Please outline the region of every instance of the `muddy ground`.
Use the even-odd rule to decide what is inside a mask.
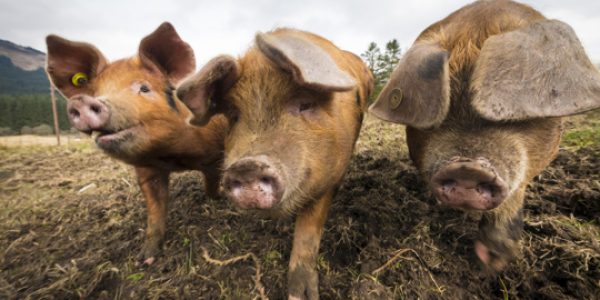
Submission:
[[[291,247],[293,219],[273,220],[239,212],[225,200],[205,198],[199,172],[186,172],[173,175],[167,237],[163,255],[151,268],[141,269],[135,265],[135,257],[143,242],[146,212],[143,200],[131,168],[105,156],[88,143],[57,147],[0,147],[0,299],[176,299],[251,299],[256,298],[285,299],[286,267]],[[592,121],[570,124],[558,157],[528,188],[525,210],[525,230],[522,243],[522,255],[503,272],[493,275],[482,268],[473,252],[473,241],[477,233],[478,216],[438,207],[407,157],[402,127],[368,119],[343,185],[335,200],[327,222],[318,261],[321,299],[600,299],[600,136],[597,115],[591,115]]]

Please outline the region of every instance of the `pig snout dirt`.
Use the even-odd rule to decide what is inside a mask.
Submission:
[[[229,199],[242,208],[246,209],[250,208],[263,209],[267,209],[271,208],[280,202],[284,191],[283,180],[273,162],[265,156],[256,156],[241,159],[230,166],[225,172],[223,182],[224,191]]]
[[[83,132],[91,133],[91,131],[101,129],[106,125],[110,117],[110,110],[106,105],[96,98],[88,96],[80,96],[82,97],[75,98],[68,102],[67,108],[69,120],[76,129]]]
[[[434,194],[438,200],[447,205],[459,207],[466,209],[483,210],[489,210],[495,208],[500,205],[507,195],[508,187],[504,180],[499,176],[491,164],[485,158],[480,158],[473,160],[466,158],[455,158],[445,165],[433,175],[431,182]]]

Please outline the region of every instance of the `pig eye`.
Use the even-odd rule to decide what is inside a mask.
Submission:
[[[150,88],[146,85],[142,84],[140,87],[139,91],[142,93],[146,93],[150,92]]]
[[[299,112],[303,112],[312,109],[314,106],[314,102],[304,102],[299,105]]]

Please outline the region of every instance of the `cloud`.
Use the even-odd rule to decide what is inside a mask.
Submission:
[[[111,60],[134,54],[141,38],[151,32],[163,21],[171,21],[180,34],[195,50],[199,66],[214,56],[223,53],[242,54],[252,42],[254,34],[258,31],[267,31],[279,26],[295,27],[314,32],[334,41],[339,47],[361,54],[372,40],[381,45],[395,37],[404,49],[410,46],[418,34],[429,25],[471,1],[407,0],[403,1],[313,0],[276,1],[272,0],[238,1],[225,0],[201,1],[186,0],[182,1],[70,1],[62,0],[50,1],[40,0],[22,1],[0,0],[0,38],[45,51],[44,37],[52,32],[70,39],[84,41],[94,44]],[[600,62],[600,35],[596,32],[600,26],[600,2],[596,0],[584,1],[535,0],[526,2],[549,17],[560,19],[570,24],[578,34],[588,53],[594,61]]]

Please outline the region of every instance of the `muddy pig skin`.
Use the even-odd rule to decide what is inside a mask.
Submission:
[[[561,134],[561,117],[588,111],[600,107],[600,74],[590,61],[571,27],[557,20],[549,20],[528,6],[509,1],[480,1],[464,7],[424,30],[404,56],[376,101],[370,108],[370,112],[381,119],[407,125],[406,133],[410,156],[439,202],[449,206],[482,213],[479,229],[480,237],[475,243],[475,251],[480,260],[491,270],[500,270],[519,253],[519,241],[523,223],[522,210],[526,185],[549,164],[557,152]]]
[[[201,170],[205,178],[205,191],[210,197],[218,195],[220,174],[223,158],[224,137],[228,127],[226,118],[215,116],[203,127],[188,124],[193,116],[190,110],[175,97],[174,87],[181,79],[195,70],[195,60],[192,48],[181,39],[171,24],[165,22],[140,42],[138,55],[109,63],[95,47],[86,43],[70,41],[55,35],[48,36],[46,41],[48,50],[47,72],[52,82],[68,100],[68,115],[72,125],[80,131],[94,136],[96,145],[107,154],[134,166],[140,187],[146,201],[148,215],[145,241],[139,256],[140,263],[151,265],[159,253],[165,236],[169,177],[171,171],[186,170]]]
[[[209,115],[224,114],[230,121],[232,127],[225,143],[225,169],[222,183],[224,192],[239,208],[265,212],[275,216],[296,215],[294,238],[288,273],[288,293],[290,299],[318,299],[318,278],[316,262],[323,227],[330,204],[347,168],[362,121],[366,101],[372,88],[373,79],[369,71],[358,56],[339,49],[327,40],[313,34],[291,29],[278,29],[271,32],[257,34],[254,45],[239,59],[227,56],[217,56],[195,75],[189,78],[178,87],[177,94],[195,113],[194,123],[203,125]]]

